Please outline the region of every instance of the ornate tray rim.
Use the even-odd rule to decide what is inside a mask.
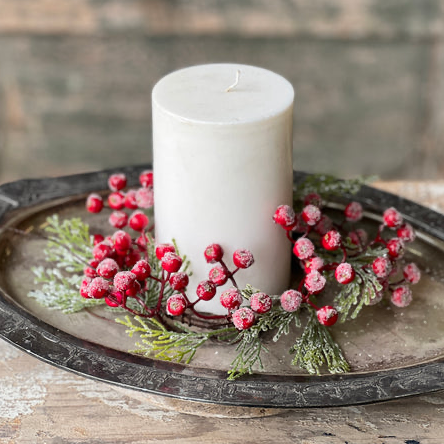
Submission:
[[[246,377],[236,381],[227,381],[225,371],[192,368],[184,365],[143,358],[79,339],[40,320],[16,304],[0,286],[0,337],[22,350],[54,366],[97,380],[148,393],[191,401],[241,407],[268,408],[329,407],[377,402],[436,391],[444,389],[444,356],[422,363],[404,367],[370,372],[315,376],[283,376],[259,374]],[[152,165],[118,168],[96,172],[52,178],[22,180],[0,185],[0,232],[2,219],[11,212],[41,203],[106,188],[107,178],[112,172],[124,172],[128,176],[130,184],[135,183],[140,172]],[[406,220],[432,237],[444,240],[444,216],[432,210],[401,197],[365,186],[355,198],[371,210],[379,210],[377,202],[383,199],[386,205],[398,208],[405,216]],[[294,172],[295,183],[307,174]]]

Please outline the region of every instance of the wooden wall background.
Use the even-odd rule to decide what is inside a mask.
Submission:
[[[345,176],[360,174],[377,174],[383,178],[411,178],[426,179],[444,177],[444,3],[439,0],[46,0],[0,0],[0,183],[22,177],[57,175],[151,161],[151,125],[150,94],[153,84],[164,74],[183,66],[201,63],[231,61],[259,65],[281,73],[294,84],[297,96],[294,135],[295,167],[302,170],[329,172]]]

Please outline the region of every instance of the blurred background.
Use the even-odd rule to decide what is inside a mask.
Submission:
[[[442,179],[444,175],[444,2],[439,0],[145,0],[0,0],[0,183],[21,178],[52,176],[151,162],[151,90],[155,82],[170,71],[189,65],[213,62],[236,62],[261,66],[282,74],[294,85],[296,92],[294,139],[294,168],[307,171],[331,173],[344,177],[375,174],[384,179]]]

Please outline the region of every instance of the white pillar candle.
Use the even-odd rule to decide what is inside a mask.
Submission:
[[[167,243],[176,240],[181,254],[186,254],[191,263],[193,273],[187,292],[191,300],[196,300],[195,290],[200,281],[207,279],[212,265],[205,263],[204,250],[210,243],[220,243],[224,250],[224,260],[232,270],[232,254],[237,249],[250,249],[256,261],[249,269],[239,271],[234,277],[241,288],[248,283],[270,294],[278,294],[288,287],[290,275],[291,247],[282,228],[273,223],[272,217],[278,205],[292,203],[292,120],[294,92],[290,83],[281,76],[262,68],[233,64],[211,64],[186,68],[172,73],[161,79],[154,87],[152,96],[153,110],[153,142],[154,158],[156,243]],[[227,313],[218,300],[222,290],[231,286],[230,280],[224,287],[219,288],[216,297],[208,302],[201,301],[196,306],[197,310],[218,314]]]

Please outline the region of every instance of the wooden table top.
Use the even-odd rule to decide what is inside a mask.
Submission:
[[[142,393],[94,381],[56,368],[20,351],[4,341],[0,341],[0,444],[25,443],[36,444],[113,443],[138,444],[155,442],[166,443],[229,443],[256,444],[274,442],[281,444],[292,443],[315,444],[352,444],[361,443],[384,444],[404,443],[411,444],[442,444],[444,440],[444,392],[425,395],[373,405],[320,409],[307,409],[291,410],[272,416],[253,418],[229,418],[207,417],[166,410],[159,406],[163,400],[146,396]],[[426,182],[411,182],[379,182],[374,185],[379,188],[399,194],[444,213],[444,181]],[[193,406],[182,405],[181,409],[192,410]]]

